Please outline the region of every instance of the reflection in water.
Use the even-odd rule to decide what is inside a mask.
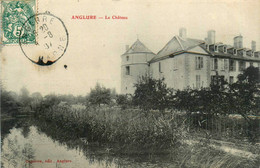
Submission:
[[[10,124],[14,127],[4,136],[2,146],[2,163],[4,168],[11,167],[17,168],[21,167],[30,168],[58,168],[56,167],[69,168],[73,167],[77,168],[86,167],[90,168],[99,167],[151,167],[171,167],[175,167],[173,162],[172,156],[168,155],[155,156],[144,154],[120,156],[110,151],[111,146],[102,145],[93,143],[84,143],[75,133],[66,131],[56,127],[55,124],[47,123],[43,121],[25,120],[20,120],[15,123]],[[57,162],[58,160],[64,161],[63,163]],[[30,163],[27,161],[35,161],[35,163]],[[37,161],[43,161],[41,163]]]
[[[26,160],[33,160],[34,158],[35,151],[30,143],[26,142],[23,142],[23,140],[21,140],[22,137],[18,130],[14,129],[15,130],[12,130],[10,134],[4,139],[2,147],[2,151],[1,155],[3,162],[3,166],[6,167],[15,167],[13,168],[22,167],[31,167],[30,163],[26,162]]]

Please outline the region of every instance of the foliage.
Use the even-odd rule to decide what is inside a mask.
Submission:
[[[6,91],[5,89],[1,89],[1,112],[2,114],[6,114],[13,115],[17,113],[20,106],[19,102],[15,99],[17,96],[17,95],[11,92]]]
[[[122,109],[126,109],[126,108],[131,106],[132,104],[132,97],[130,95],[118,94],[116,97],[116,101],[117,105],[121,106]]]
[[[128,152],[129,149],[140,150],[149,150],[149,152],[155,152],[159,149],[168,149],[169,147],[181,142],[181,138],[186,135],[183,127],[174,120],[175,115],[170,113],[164,116],[159,115],[155,112],[152,112],[145,116],[143,114],[140,109],[128,109],[122,110],[121,108],[115,107],[104,106],[97,108],[91,106],[87,107],[80,105],[73,105],[73,106],[59,103],[52,108],[45,109],[38,117],[54,123],[59,127],[69,132],[76,132],[76,136],[82,137],[86,138],[88,142],[97,142],[108,145],[113,144],[118,144],[120,153],[124,151]]]
[[[138,106],[145,110],[156,109],[163,111],[166,109],[170,102],[170,98],[172,94],[171,90],[168,88],[164,82],[164,79],[153,79],[152,77],[148,76],[142,76],[139,80],[135,85],[136,89],[133,98],[133,103]]]
[[[243,73],[238,76],[238,81],[232,85],[231,86],[230,94],[233,95],[233,102],[232,104],[234,108],[234,112],[241,115],[246,118],[247,114],[259,115],[259,108],[260,88],[260,74],[258,68],[255,68],[251,66],[250,67],[246,69]]]
[[[24,107],[29,106],[29,105],[31,101],[30,93],[29,92],[27,88],[23,87],[24,88],[21,88],[19,97],[19,101],[21,102]]]
[[[157,80],[147,76],[142,77],[135,85],[136,89],[133,99],[134,104],[137,105],[146,111],[152,109],[158,109],[163,112],[166,109],[185,111],[189,120],[196,112],[196,117],[202,118],[202,120],[208,124],[210,120],[221,115],[225,116],[232,114],[238,114],[242,115],[249,125],[248,128],[248,135],[251,140],[256,139],[257,131],[258,127],[256,121],[251,119],[249,115],[259,115],[260,91],[259,84],[260,78],[259,69],[251,66],[238,76],[238,79],[236,83],[229,85],[218,73],[208,88],[178,90],[174,92],[164,84],[164,79]]]
[[[94,105],[98,105],[100,106],[102,104],[109,104],[111,101],[111,90],[102,86],[101,87],[99,83],[97,83],[94,89],[91,89],[91,91],[89,95],[89,102]]]
[[[259,69],[252,66],[248,67],[250,68],[245,69],[243,73],[238,76],[238,81],[232,85],[231,84],[230,91],[230,101],[229,99],[233,112],[232,110],[233,113],[242,115],[244,118],[248,123],[249,124],[248,131],[249,138],[253,141],[257,139],[255,136],[258,131],[259,126],[258,128],[259,123],[257,123],[248,116],[251,115],[260,115],[260,84],[260,76]]]

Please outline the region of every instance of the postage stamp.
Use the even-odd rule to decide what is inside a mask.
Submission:
[[[35,29],[35,20],[31,20],[27,23],[28,18],[29,18],[35,14],[36,14],[37,9],[36,5],[35,0],[2,0],[1,4],[2,28],[2,38],[1,40],[3,44],[19,44],[19,38],[21,34],[27,34],[26,36],[22,36],[21,40],[27,43],[27,44],[31,44],[35,43],[35,35],[33,32]],[[21,30],[23,25],[26,22],[25,26],[29,28],[27,29]]]

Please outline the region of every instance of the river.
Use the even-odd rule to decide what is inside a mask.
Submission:
[[[73,138],[72,134],[65,132],[61,129],[55,128],[51,125],[45,122],[39,121],[32,119],[24,118],[22,119],[14,119],[1,121],[1,132],[2,150],[1,154],[2,160],[2,167],[7,168],[82,168],[92,168],[105,167],[109,168],[124,167],[144,167],[148,168],[153,167],[177,167],[177,162],[179,161],[174,160],[174,156],[167,154],[154,155],[146,154],[117,155],[113,153],[110,153],[110,149],[99,144],[89,144],[78,138]]]

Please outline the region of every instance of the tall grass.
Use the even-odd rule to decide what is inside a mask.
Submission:
[[[225,152],[214,148],[207,144],[208,142],[201,142],[188,144],[184,141],[192,138],[184,125],[185,119],[180,117],[180,114],[173,113],[165,113],[163,115],[157,111],[151,111],[148,113],[139,109],[122,109],[118,107],[110,107],[108,106],[98,107],[79,105],[69,105],[62,103],[43,109],[37,113],[37,117],[41,118],[47,121],[54,123],[55,128],[73,136],[73,139],[84,139],[88,146],[92,144],[108,147],[111,153],[120,154],[151,154],[166,153],[170,155],[176,163],[177,167],[232,167],[257,167],[259,164],[259,158],[245,158],[226,153]]]
[[[125,149],[142,149],[142,151],[152,152],[161,149],[166,149],[182,142],[182,138],[187,135],[184,126],[179,123],[175,119],[175,114],[171,113],[162,116],[159,112],[152,112],[148,113],[138,109],[127,109],[123,110],[117,107],[86,107],[82,105],[68,105],[59,103],[60,104],[44,110],[38,113],[38,117],[43,117],[49,121],[55,122],[63,128],[78,133],[79,138],[86,138],[88,142],[98,142],[104,144],[117,144],[120,150]]]

